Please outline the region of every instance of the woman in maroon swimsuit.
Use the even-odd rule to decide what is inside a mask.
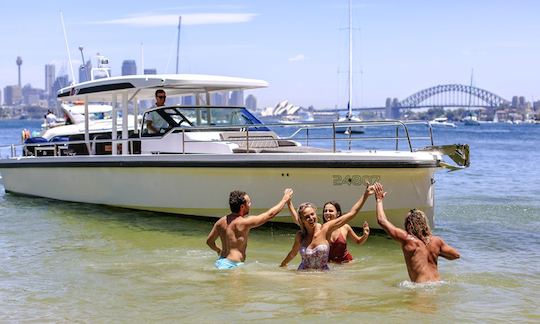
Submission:
[[[370,231],[368,223],[364,221],[363,228],[363,235],[359,237],[348,223],[334,230],[330,235],[329,241],[330,245],[329,258],[329,262],[338,263],[346,263],[354,260],[347,248],[347,238],[350,237],[359,245],[363,244],[369,236]],[[323,218],[325,222],[335,219],[342,215],[340,204],[334,201],[329,201],[324,204],[323,211]]]

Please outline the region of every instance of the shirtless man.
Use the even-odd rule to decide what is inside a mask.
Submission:
[[[285,189],[283,197],[279,203],[262,214],[255,216],[246,217],[250,211],[251,199],[245,192],[236,190],[230,193],[229,202],[231,213],[219,219],[214,225],[207,238],[206,243],[210,248],[218,253],[219,257],[215,264],[216,268],[221,269],[231,269],[241,265],[245,262],[248,236],[251,229],[262,225],[277,215],[291,198],[293,194],[293,189]],[[216,245],[216,241],[219,236],[221,243],[221,249]]]
[[[425,214],[421,211],[416,209],[411,210],[407,216],[405,222],[405,230],[396,227],[387,219],[383,207],[383,203],[386,193],[380,183],[375,183],[375,188],[376,208],[377,220],[379,224],[394,240],[398,241],[401,245],[409,276],[412,282],[419,283],[440,281],[437,263],[439,255],[450,260],[458,259],[460,255],[458,251],[444,242],[441,238],[432,235],[426,220]]]

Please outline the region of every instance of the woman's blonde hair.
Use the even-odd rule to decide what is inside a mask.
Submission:
[[[301,229],[302,235],[303,238],[307,233],[307,231],[303,223],[303,221],[301,218],[301,214],[305,209],[309,207],[314,209],[315,213],[317,209],[317,208],[313,203],[307,202],[303,202],[305,203],[300,204],[297,210],[298,218],[298,222]],[[317,217],[317,223],[318,221],[318,215]]]

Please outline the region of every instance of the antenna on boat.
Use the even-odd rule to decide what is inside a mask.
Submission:
[[[84,47],[80,46],[77,48],[79,49],[81,53],[82,61],[81,69],[83,69],[85,70],[86,80],[84,81],[88,81],[90,80],[90,76],[86,63],[85,58],[84,60],[83,48]],[[78,81],[81,82],[81,80]]]
[[[67,35],[64,22],[63,13],[64,12],[60,11],[60,15],[63,32],[65,40],[66,47],[68,56],[69,64],[71,72],[72,80],[72,84],[73,84],[75,79],[73,67],[70,52],[67,37]]]
[[[177,43],[177,49],[176,66],[176,74],[180,73],[179,72],[179,56],[180,40],[181,22],[182,18],[183,17],[179,16],[178,26]]]

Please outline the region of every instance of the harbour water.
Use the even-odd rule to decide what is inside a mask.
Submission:
[[[409,282],[400,247],[381,233],[373,234],[363,246],[348,244],[355,260],[352,264],[335,266],[328,272],[299,273],[294,270],[299,263],[298,256],[286,270],[277,267],[292,245],[295,229],[269,225],[251,232],[246,267],[233,271],[217,271],[212,267],[216,256],[205,244],[206,236],[212,225],[209,221],[152,213],[5,194],[0,185],[0,320],[10,322],[242,322],[248,321],[283,322],[469,322],[540,322],[540,278],[540,149],[540,125],[484,124],[478,127],[460,126],[454,129],[435,129],[436,144],[468,142],[471,146],[471,168],[454,173],[438,172],[436,176],[436,227],[434,232],[459,250],[462,257],[456,261],[439,260],[439,267],[444,282],[432,285],[414,285]],[[40,121],[0,121],[0,145],[19,141],[21,128],[38,128]],[[297,191],[313,188],[293,188]]]

